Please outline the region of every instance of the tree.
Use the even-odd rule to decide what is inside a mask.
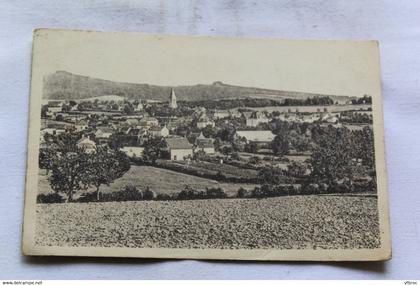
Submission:
[[[346,128],[336,128],[329,126],[320,137],[318,144],[315,148],[312,155],[311,160],[312,176],[318,180],[329,183],[334,183],[341,179],[345,178],[352,179],[354,172],[355,163],[354,160],[354,148],[353,137],[350,130]]]
[[[134,109],[133,105],[129,102],[126,102],[124,105],[123,109],[123,113],[126,114],[132,114],[134,113]]]
[[[288,178],[284,175],[284,172],[280,169],[269,166],[263,168],[259,171],[258,176],[259,179],[261,184],[269,184],[276,185],[288,182]]]
[[[253,142],[248,143],[250,144],[245,145],[245,146],[244,150],[250,153],[256,153],[260,150],[260,146],[257,143]]]
[[[46,169],[46,175],[48,175],[50,170],[54,167],[53,166],[54,162],[57,157],[58,153],[54,149],[50,148],[41,148],[39,154],[39,168],[44,169]]]
[[[122,176],[126,172],[130,169],[130,163],[128,157],[123,153],[119,151],[113,151],[106,147],[98,147],[95,153],[90,154],[90,162],[91,166],[89,172],[89,183],[96,187],[96,192],[97,200],[99,200],[100,192],[100,186],[105,185],[109,186],[114,180]]]
[[[70,202],[73,201],[73,194],[80,190],[87,190],[89,183],[89,173],[91,165],[90,166],[89,155],[82,149],[76,149],[75,152],[70,152],[62,153],[55,158],[51,170],[52,173],[49,179],[51,187],[56,193],[61,192],[65,193],[67,197],[66,202]]]
[[[150,138],[146,141],[144,145],[143,156],[143,160],[148,163],[155,164],[157,159],[162,157],[165,152],[166,148],[168,147],[166,142],[163,138],[157,137],[153,138]]]
[[[48,114],[49,109],[47,105],[43,105],[41,108],[41,118],[46,118],[47,116],[47,112]]]
[[[293,161],[292,163],[287,166],[289,174],[294,177],[302,177],[306,174],[307,168],[308,167],[304,164],[299,162]]]
[[[272,142],[272,149],[274,153],[274,154],[278,155],[282,155],[280,156],[287,154],[289,151],[289,139],[287,134],[277,134]]]
[[[197,161],[201,161],[205,159],[206,157],[207,156],[205,151],[201,149],[199,150],[194,152],[193,156],[193,160]]]
[[[56,121],[63,121],[64,120],[64,116],[61,114],[56,115],[56,119],[55,117]]]
[[[210,125],[207,125],[206,127],[201,130],[204,136],[208,138],[212,138],[216,135],[216,131],[215,128]]]
[[[253,156],[249,159],[249,163],[253,165],[256,165],[260,164],[261,160],[260,157],[257,156]]]

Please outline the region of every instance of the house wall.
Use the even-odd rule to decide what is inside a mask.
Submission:
[[[137,156],[135,157],[141,157],[143,153],[144,148],[142,147],[124,147],[120,149],[128,156],[131,157]]]
[[[183,160],[184,157],[190,155],[194,154],[193,153],[192,149],[172,149],[170,150],[171,160]]]
[[[215,152],[214,146],[213,148],[200,148],[200,150],[202,150],[207,154],[214,154]]]
[[[197,122],[197,128],[202,129],[209,125],[213,127],[215,126],[214,122]]]
[[[267,123],[270,121],[267,119],[255,119],[251,118],[246,120],[246,125],[250,127],[255,127],[259,125],[261,123]]]

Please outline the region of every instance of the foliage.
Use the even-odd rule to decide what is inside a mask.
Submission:
[[[47,175],[52,168],[55,160],[57,159],[57,151],[53,150],[55,149],[47,148],[41,148],[39,152],[39,168],[43,169],[47,169],[46,170]]]
[[[41,194],[37,195],[37,203],[63,203],[64,199],[63,198],[60,194],[56,193],[50,193],[48,194]]]
[[[364,104],[372,104],[372,97],[367,95],[364,95],[363,97],[356,99],[352,99],[351,101],[353,105]]]
[[[155,164],[157,159],[161,158],[165,153],[165,151],[168,147],[166,142],[164,138],[158,137],[152,137],[147,140],[144,145],[143,156],[143,160],[147,163]]]
[[[90,162],[90,167],[88,172],[89,178],[89,184],[95,186],[97,196],[97,200],[99,200],[100,190],[100,185],[105,185],[109,186],[114,180],[120,177],[130,169],[130,164],[129,159],[123,152],[119,151],[113,151],[106,147],[98,147],[95,153],[89,154]]]
[[[258,177],[260,181],[261,184],[274,184],[272,185],[287,183],[289,183],[294,180],[290,177],[286,176],[283,170],[273,167],[270,166],[262,168],[259,172]]]
[[[83,149],[77,149],[73,152],[61,153],[61,155],[57,155],[51,170],[52,174],[48,177],[52,189],[57,193],[61,192],[66,194],[67,198],[66,202],[71,202],[73,199],[73,194],[80,190],[85,190],[88,188],[90,181],[89,172],[91,166],[89,156]]]
[[[287,168],[289,169],[287,171],[290,176],[295,177],[301,177],[305,176],[307,169],[308,169],[306,165],[302,163],[296,161],[292,161],[292,163],[288,164]]]
[[[209,199],[222,198],[226,198],[227,196],[227,195],[222,188],[218,187],[219,188],[206,188],[205,197],[205,198]]]
[[[272,149],[275,155],[284,155],[288,154],[289,150],[289,139],[287,134],[280,134],[276,135],[272,143]]]
[[[317,145],[313,152],[311,160],[312,175],[315,180],[326,182],[330,184],[345,178],[350,180],[355,178],[356,175],[360,173],[360,166],[365,167],[374,171],[374,148],[373,131],[367,127],[359,131],[351,131],[346,128],[334,128],[330,126],[322,131],[318,132],[317,139]]]

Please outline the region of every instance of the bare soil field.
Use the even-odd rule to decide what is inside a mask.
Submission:
[[[155,247],[172,248],[199,248],[236,249],[269,248],[286,249],[316,249],[375,248],[380,246],[377,206],[377,199],[372,197],[342,196],[293,196],[262,199],[226,199],[175,201],[154,201],[56,204],[38,204],[36,216],[36,244],[42,246],[75,246],[151,248]]]

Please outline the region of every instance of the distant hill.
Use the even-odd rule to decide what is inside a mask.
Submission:
[[[152,100],[167,101],[172,88],[174,88],[178,101],[192,101],[245,98],[265,98],[279,100],[286,98],[304,99],[315,96],[325,96],[325,94],[319,94],[300,92],[274,90],[250,87],[243,87],[225,84],[219,81],[208,85],[201,84],[190,86],[175,86],[177,87],[117,82],[73,74],[65,71],[58,71],[44,77],[44,99],[54,100],[76,100],[107,96],[112,99],[114,95],[118,100],[121,97],[128,99],[145,99]],[[352,98],[348,96],[339,96],[329,95],[334,101],[344,102]]]

